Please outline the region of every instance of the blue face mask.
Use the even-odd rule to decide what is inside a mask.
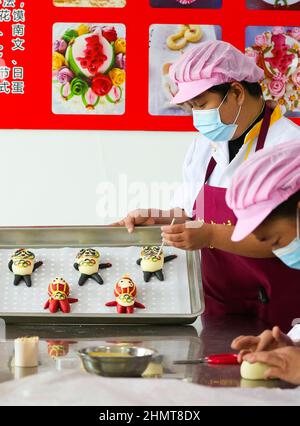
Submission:
[[[273,250],[273,253],[284,263],[289,267],[295,269],[300,270],[300,226],[299,222],[300,222],[298,209],[297,212],[297,235],[296,237],[290,244],[285,247],[277,249],[278,250]]]
[[[215,109],[203,110],[193,110],[193,115],[194,127],[203,135],[212,141],[216,142],[227,141],[231,140],[236,132],[238,126],[236,123],[239,117],[242,107],[240,107],[236,118],[233,124],[224,124],[221,119],[220,110],[228,95],[227,93],[219,107]]]

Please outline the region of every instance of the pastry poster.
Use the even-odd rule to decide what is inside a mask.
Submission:
[[[280,105],[283,113],[288,116],[296,117],[300,117],[300,105],[299,101],[300,85],[300,27],[274,27],[268,26],[264,27],[258,26],[251,26],[247,28],[246,37],[246,54],[254,59],[265,71],[265,78],[261,83],[265,99],[272,101]]]
[[[288,54],[297,56],[299,40],[296,28],[300,1],[291,0],[274,2],[263,0],[238,0],[234,2],[234,15],[244,17],[232,23],[233,9],[231,0],[42,0],[44,2],[15,0],[0,0],[0,85],[1,129],[98,130],[193,131],[194,127],[188,111],[170,105],[170,100],[176,90],[168,72],[171,64],[186,51],[208,40],[220,39],[227,41],[256,58],[260,50],[263,56],[264,46],[257,45],[276,18],[276,25],[284,28],[282,46],[288,46]],[[280,85],[285,84],[285,94],[274,98],[294,121],[299,121],[299,72],[294,58],[293,71],[289,70],[282,79],[279,69],[267,77],[273,81],[263,81],[266,97],[274,96],[274,85],[281,95]],[[271,55],[275,45],[272,36],[268,40],[267,58]],[[253,7],[261,10],[255,14]],[[272,94],[268,89],[272,82]]]
[[[56,23],[53,28],[53,61],[52,68],[53,72],[52,89],[52,113],[57,114],[88,114],[121,115],[125,113],[126,52],[126,45],[125,26],[121,24],[79,23]]]
[[[212,25],[193,24],[163,25],[156,24],[150,27],[149,84],[149,113],[152,115],[172,115],[177,116],[190,115],[190,113],[184,110],[180,106],[172,105],[171,102],[172,98],[176,92],[176,88],[169,76],[169,68],[183,53],[205,41],[221,39],[221,27]]]

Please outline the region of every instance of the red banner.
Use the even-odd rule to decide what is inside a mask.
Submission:
[[[300,12],[293,3],[290,8],[274,8],[269,1],[243,0],[223,0],[221,8],[210,9],[183,7],[153,7],[150,0],[127,0],[126,7],[81,7],[70,2],[69,7],[60,7],[51,0],[35,0],[19,1],[1,0],[0,5],[0,84],[1,129],[69,129],[92,130],[141,130],[180,131],[193,130],[192,119],[186,116],[153,114],[149,112],[149,60],[149,37],[150,29],[161,23],[161,29],[167,25],[174,25],[175,30],[181,22],[188,22],[189,28],[199,26],[221,26],[222,39],[233,44],[241,50],[245,49],[246,27],[251,26],[274,26],[295,27],[299,22]],[[96,64],[103,67],[105,78],[93,75],[93,66],[81,60],[78,53],[74,65],[70,58],[71,52],[80,51],[80,41],[84,39],[86,43],[84,52],[93,43],[92,32],[96,28],[104,36],[103,61]],[[52,56],[54,52],[55,32],[61,30],[60,37],[66,37],[67,46],[63,44],[55,52],[55,69],[53,74]],[[68,30],[73,29],[81,39],[70,41]],[[73,68],[79,65],[83,67],[77,75]],[[98,47],[98,43],[92,50],[91,62]],[[64,68],[58,78],[57,72]],[[257,2],[258,8],[251,8]],[[125,44],[126,46],[126,67],[125,64]],[[293,118],[297,123],[300,118]],[[112,64],[106,65],[110,59]],[[155,1],[159,5],[163,2]]]

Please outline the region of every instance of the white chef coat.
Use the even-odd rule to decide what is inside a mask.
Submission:
[[[194,203],[204,183],[206,171],[211,158],[215,159],[217,164],[208,182],[212,186],[228,188],[237,169],[247,158],[255,153],[260,125],[258,123],[250,131],[246,137],[245,142],[235,158],[229,164],[229,154],[228,141],[220,142],[212,142],[208,139],[199,133],[190,147],[186,155],[183,166],[183,182],[176,192],[173,201],[173,207],[183,208],[188,216],[192,218]],[[271,147],[298,138],[300,142],[300,127],[290,120],[282,116],[278,106],[272,113],[271,123],[265,143],[265,147]]]

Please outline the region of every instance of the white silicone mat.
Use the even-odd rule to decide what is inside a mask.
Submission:
[[[62,277],[69,283],[71,291],[69,297],[78,298],[79,302],[71,305],[71,314],[64,314],[58,311],[57,315],[88,314],[116,314],[116,307],[105,307],[106,302],[114,300],[113,292],[115,283],[125,274],[129,274],[137,286],[137,300],[145,305],[147,309],[135,309],[136,314],[170,314],[174,315],[191,314],[191,307],[186,256],[186,252],[170,248],[164,250],[165,255],[176,254],[178,258],[169,262],[165,263],[164,270],[165,282],[160,282],[156,277],[152,277],[149,283],[144,283],[142,271],[135,261],[140,257],[140,247],[112,248],[96,248],[101,254],[101,263],[111,262],[113,267],[99,271],[105,283],[100,285],[90,278],[82,288],[78,284],[80,273],[72,267],[79,248],[37,249],[32,250],[36,256],[36,261],[42,260],[44,264],[32,274],[32,287],[28,288],[23,280],[17,287],[13,285],[14,274],[7,267],[13,250],[0,250],[0,314],[9,313],[28,314],[45,312],[49,314],[49,310],[44,310],[43,307],[48,297],[47,290],[49,283],[56,277]]]

